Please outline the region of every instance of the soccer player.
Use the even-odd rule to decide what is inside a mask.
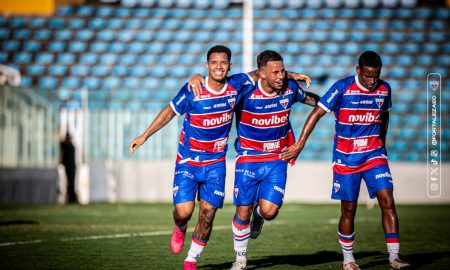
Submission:
[[[274,51],[267,50],[259,54],[257,58],[257,63],[260,79],[256,84],[252,91],[248,92],[242,99],[236,110],[236,117],[238,137],[235,144],[238,155],[236,161],[234,193],[234,203],[237,209],[232,222],[236,260],[230,269],[235,270],[247,269],[246,255],[249,238],[257,238],[261,232],[264,220],[273,220],[277,215],[283,201],[285,190],[288,162],[280,159],[281,151],[295,142],[289,118],[291,106],[298,101],[315,107],[319,97],[316,95],[302,90],[295,80],[286,78],[285,69],[281,55]],[[296,160],[292,159],[291,164]],[[253,217],[250,225],[252,213]]]
[[[357,207],[357,202],[362,178],[365,180],[370,197],[377,199],[382,212],[382,223],[389,255],[390,269],[410,269],[411,265],[399,259],[399,228],[393,195],[393,182],[389,168],[385,144],[388,127],[389,111],[391,107],[391,89],[389,84],[379,78],[382,66],[381,56],[372,51],[365,51],[359,58],[356,70],[357,75],[348,77],[338,81],[328,90],[308,117],[297,143],[291,146],[280,156],[284,159],[289,160],[297,157],[303,148],[308,137],[321,117],[327,113],[333,111],[336,119],[333,156],[333,176],[332,199],[341,200],[341,215],[338,227],[338,236],[343,254],[343,262],[342,269],[349,270],[360,269],[356,263],[353,254],[353,246],[355,239],[354,221]]]
[[[185,115],[177,156],[173,186],[173,198],[174,208],[173,215],[175,226],[170,242],[170,246],[173,253],[178,254],[182,251],[188,222],[192,215],[195,205],[195,197],[198,192],[200,206],[198,222],[192,235],[192,242],[187,256],[184,262],[184,269],[196,269],[196,263],[207,243],[211,234],[213,221],[217,209],[222,207],[224,198],[225,174],[225,157],[229,132],[231,128],[234,108],[238,98],[238,94],[248,88],[253,86],[253,80],[248,74],[237,74],[227,78],[231,65],[231,51],[226,47],[218,45],[213,47],[208,51],[206,66],[208,73],[205,84],[197,96],[184,85],[169,105],[160,112],[143,134],[134,139],[129,146],[130,153],[134,153],[147,139],[164,126],[176,115]]]

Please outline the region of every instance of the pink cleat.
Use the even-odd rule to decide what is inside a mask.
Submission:
[[[175,226],[170,241],[170,246],[171,250],[174,254],[178,254],[182,251],[184,243],[186,232],[182,232],[177,226]],[[194,269],[196,268],[191,268]]]
[[[184,270],[195,270],[197,269],[196,264],[196,262],[184,261]]]

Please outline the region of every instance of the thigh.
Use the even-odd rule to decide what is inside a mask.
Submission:
[[[200,182],[199,191],[199,197],[204,200],[208,203],[217,208],[222,208],[225,195],[225,187],[226,169],[225,162],[221,162],[206,166],[199,173],[195,175],[196,179]]]
[[[263,199],[272,203],[278,206],[282,205],[285,192],[286,183],[287,175],[287,163],[283,161],[272,161],[264,164],[265,169],[263,177],[261,175],[261,181],[259,194],[259,198]]]
[[[258,194],[259,188],[259,184],[258,175],[261,168],[257,168],[259,163],[236,163],[235,175],[234,196],[234,204],[238,206],[241,205],[252,205],[256,201]]]
[[[376,197],[376,192],[385,189],[393,189],[393,183],[389,167],[388,165],[380,165],[375,167],[365,171],[364,170],[363,177],[366,183],[369,195],[372,199]]]
[[[361,173],[347,174],[339,174],[333,171],[333,182],[332,193],[331,198],[336,200],[353,201],[357,201],[359,196],[360,188],[361,181],[362,177]]]
[[[182,203],[190,201],[194,201],[198,186],[198,184],[195,180],[193,171],[190,165],[184,164],[176,164],[173,185],[173,202],[176,206],[176,204]]]

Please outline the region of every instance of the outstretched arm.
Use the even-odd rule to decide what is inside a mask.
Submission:
[[[297,142],[286,149],[283,152],[280,156],[281,159],[288,161],[294,159],[296,159],[302,150],[309,136],[315,127],[315,126],[322,116],[326,114],[326,112],[321,106],[316,106],[310,114],[307,119],[305,123],[300,136]]]
[[[162,128],[169,122],[171,121],[176,114],[170,105],[167,106],[167,107],[162,110],[145,131],[144,133],[132,140],[131,144],[129,146],[129,151],[132,155],[142,144],[144,144],[146,140],[156,132]]]
[[[311,79],[307,76],[308,75],[296,73],[287,71],[286,74],[287,77],[293,79],[297,81],[304,81],[306,84],[306,88],[309,88],[311,83]]]
[[[312,106],[316,106],[320,98],[318,95],[311,92],[305,91],[305,97],[302,101],[302,103]]]

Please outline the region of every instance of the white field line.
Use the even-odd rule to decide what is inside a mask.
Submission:
[[[77,237],[62,238],[59,240],[65,242],[78,241],[96,240],[109,239],[123,238],[142,237],[157,236],[166,235],[171,235],[173,231],[155,231],[151,232],[129,233],[112,234],[106,235],[97,235]],[[46,241],[44,240],[32,240],[30,241],[8,242],[0,243],[0,247],[19,245],[32,244],[41,243]],[[270,222],[266,222],[264,226],[272,226],[290,224],[297,224],[298,222],[274,221]],[[222,225],[214,226],[212,230],[231,230],[231,224],[229,225]],[[188,229],[188,233],[193,232],[193,229]]]

